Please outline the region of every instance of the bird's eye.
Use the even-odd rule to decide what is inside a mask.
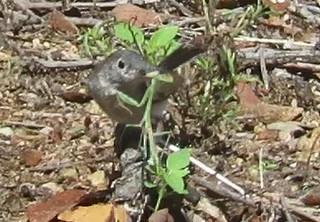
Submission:
[[[125,68],[125,64],[120,58],[118,61],[117,67],[118,65],[118,68],[123,69]]]

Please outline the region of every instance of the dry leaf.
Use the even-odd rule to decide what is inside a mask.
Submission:
[[[53,29],[67,33],[73,34],[77,34],[78,32],[78,28],[62,13],[54,9],[50,15],[49,18],[48,23],[50,24]]]
[[[315,72],[314,74],[319,80],[320,78],[320,73],[319,72]]]
[[[122,21],[133,22],[131,23],[137,26],[146,26],[152,24],[157,25],[161,24],[164,20],[167,20],[169,16],[167,15],[158,13],[145,9],[139,7],[129,3],[125,4],[123,4],[116,7],[111,11],[111,15],[115,17],[117,21]]]
[[[217,207],[211,204],[209,200],[205,198],[203,198],[198,202],[197,207],[197,208],[201,210],[207,214],[209,215],[212,220],[212,221],[221,222],[227,222],[227,220],[223,212]]]
[[[51,122],[53,130],[49,132],[49,138],[55,143],[57,143],[61,141],[64,135],[65,128],[64,130],[65,125],[65,121],[63,119],[56,117],[52,119]]]
[[[264,103],[257,97],[251,85],[248,83],[241,81],[237,82],[236,92],[238,97],[239,97],[241,109],[240,110],[239,115],[252,115],[260,121],[266,124],[279,121],[289,121],[294,119],[303,113],[303,108],[277,105],[270,104]]]
[[[97,171],[93,173],[90,175],[88,175],[87,179],[89,180],[92,186],[97,187],[98,190],[101,190],[106,189],[107,184],[106,175],[105,177],[105,172],[102,170],[97,170]]]
[[[91,98],[87,93],[79,92],[81,91],[71,90],[67,90],[69,91],[65,91],[60,95],[64,100],[72,102],[85,103],[90,101],[91,99]]]
[[[63,221],[84,222],[92,221],[93,222],[104,222],[108,221],[127,222],[129,219],[127,214],[125,210],[121,208],[115,207],[114,205],[108,204],[98,204],[89,206],[82,207],[78,207],[74,210],[67,210],[58,215],[58,219]]]
[[[6,61],[10,61],[12,58],[10,54],[3,52],[0,51],[0,61],[2,62]],[[1,45],[0,48],[1,50]]]
[[[290,1],[288,0],[262,0],[263,5],[267,6],[278,11],[286,11],[287,9],[290,5]]]
[[[35,166],[41,161],[43,154],[43,152],[38,150],[30,149],[32,150],[26,150],[22,153],[20,157],[22,162],[25,166]]]
[[[274,130],[264,129],[264,130],[257,132],[256,133],[256,139],[259,140],[271,140],[275,141],[279,139],[278,136],[279,138],[279,132],[278,130]]]
[[[67,190],[65,191],[52,196],[47,201],[43,202],[37,203],[28,207],[27,212],[27,218],[28,218],[30,222],[47,222],[51,220],[57,216],[60,213],[67,209],[69,209],[77,205],[80,200],[86,193],[86,191],[77,189],[79,190]]]
[[[317,161],[318,157],[319,159],[320,143],[320,127],[316,127],[318,128],[313,129],[311,135],[306,135],[300,138],[297,145],[297,150],[301,150],[301,154],[299,154],[297,159],[300,161],[305,162],[310,158],[310,161]]]
[[[316,186],[316,187],[312,189],[306,194],[300,198],[299,199],[307,206],[319,206],[320,204],[320,187],[318,186]]]
[[[282,18],[279,16],[271,16],[267,19],[261,19],[258,21],[262,23],[262,24],[274,27],[282,27],[285,22],[284,22],[283,18]]]
[[[151,222],[174,222],[174,221],[173,217],[169,214],[169,212],[167,208],[163,208],[165,209],[162,209],[158,211],[153,213],[150,217],[148,221]]]
[[[240,105],[245,106],[254,106],[260,103],[261,103],[260,99],[258,98],[253,90],[252,86],[248,83],[243,81],[238,81],[237,83],[236,90],[237,96],[238,96],[240,101]]]
[[[236,48],[239,49],[247,48],[256,46],[256,43],[255,42],[247,41],[237,41],[234,43]]]

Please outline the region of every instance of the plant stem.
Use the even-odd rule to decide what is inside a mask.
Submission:
[[[152,109],[152,105],[154,93],[156,82],[157,81],[154,77],[151,81],[151,85],[149,87],[149,94],[145,111],[143,120],[144,122],[144,130],[146,130],[146,134],[148,138],[150,150],[151,158],[153,159],[156,169],[156,175],[159,171],[159,162],[157,152],[155,146],[154,137],[152,127],[152,121],[151,117]]]
[[[166,187],[166,184],[165,184],[162,186],[161,187],[158,193],[158,197],[157,202],[155,208],[155,212],[158,211],[159,207],[160,207],[160,203],[164,195]]]

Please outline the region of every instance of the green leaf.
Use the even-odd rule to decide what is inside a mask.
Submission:
[[[173,76],[170,74],[161,74],[155,77],[158,81],[164,82],[171,83],[173,82]]]
[[[145,39],[144,40],[144,35],[140,28],[136,27],[137,26],[132,26],[131,29],[133,31],[137,44],[141,45],[143,44]]]
[[[144,182],[144,185],[148,188],[155,188],[157,185],[151,181],[147,180]]]
[[[164,47],[168,47],[172,41],[173,41],[176,36],[178,32],[179,28],[178,26],[165,26],[156,31],[152,36],[149,42],[149,53],[152,53],[158,50],[159,48]]]
[[[178,48],[179,48],[181,44],[174,40],[171,42],[171,43],[169,48],[167,49],[166,54],[167,55],[169,55],[173,52]]]
[[[278,164],[276,162],[272,161],[265,161],[261,164],[263,164],[263,168],[267,170],[273,170],[277,168],[278,166]]]
[[[132,33],[129,28],[129,24],[121,22],[115,25],[114,26],[114,32],[116,37],[124,41],[128,41],[128,42],[132,43],[134,39],[133,38]]]
[[[134,37],[140,46],[144,41],[144,35],[142,31],[136,26],[130,25],[127,23],[122,22],[117,24],[114,27],[114,32],[116,37],[124,41],[126,41],[130,43],[134,43]]]
[[[181,176],[180,178],[179,175],[173,174],[167,174],[163,176],[168,185],[176,192],[180,194],[186,194],[185,185],[183,180]]]
[[[170,170],[178,170],[188,167],[190,163],[190,153],[187,149],[183,149],[177,152],[173,153],[172,153],[168,156],[167,161],[167,169]]]
[[[135,100],[129,96],[124,93],[123,93],[120,91],[118,91],[117,94],[118,98],[122,101],[130,105],[134,106],[139,107],[139,103]]]
[[[160,75],[159,71],[152,71],[154,72],[150,72],[146,74],[146,77],[151,78],[153,78],[159,75]]]
[[[174,174],[182,178],[189,174],[190,173],[189,169],[185,168],[181,170],[175,170],[171,171],[171,174]]]
[[[162,74],[157,71],[155,71],[153,72],[148,73],[147,72],[146,77],[150,78],[154,78],[159,81],[162,82],[166,82],[170,83],[173,82],[173,78],[172,74]]]

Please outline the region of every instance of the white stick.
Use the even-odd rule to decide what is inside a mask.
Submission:
[[[242,41],[253,42],[271,44],[279,44],[287,46],[291,46],[299,48],[304,47],[314,47],[314,44],[307,43],[303,42],[299,42],[291,40],[281,39],[264,39],[251,37],[245,36],[241,36],[233,38],[235,39],[233,40],[237,41]],[[291,48],[293,47],[288,47]]]
[[[241,195],[245,196],[246,192],[242,188],[225,177],[211,168],[205,165],[205,164],[198,160],[192,157],[190,157],[190,161],[194,164],[208,173],[215,176],[218,180],[225,184],[229,186],[240,193]],[[176,152],[180,150],[180,148],[174,145],[170,144],[169,143],[168,148],[171,150],[175,152]]]

